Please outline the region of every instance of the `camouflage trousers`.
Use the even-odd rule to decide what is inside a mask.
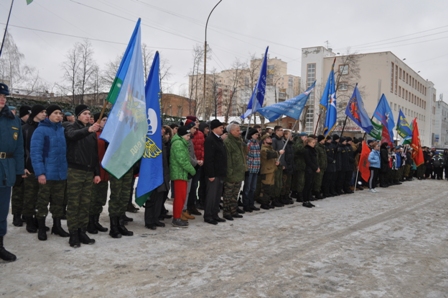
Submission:
[[[62,180],[56,181],[47,180],[45,184],[40,184],[39,187],[38,196],[36,206],[36,218],[45,218],[48,214],[48,205],[50,202],[50,210],[53,218],[61,218],[64,214],[63,209],[64,193],[66,185],[66,180]]]
[[[92,198],[90,206],[89,215],[94,215],[101,214],[105,205],[107,201],[107,194],[109,185],[109,181],[101,181],[100,183],[96,184],[93,185],[92,194]]]
[[[89,213],[94,176],[93,172],[70,168],[68,169],[67,190],[67,209],[66,213],[67,219],[67,224],[69,231],[75,231],[80,228],[86,228],[89,221]]]
[[[224,182],[223,203],[223,215],[231,215],[237,213],[237,208],[238,206],[237,201],[240,189],[241,189],[242,182]]]
[[[14,214],[22,214],[23,210],[23,205],[24,197],[23,199],[24,189],[24,179],[20,179],[20,181],[16,181],[16,184],[12,187],[11,208],[11,213]]]
[[[268,205],[273,197],[273,185],[266,184],[262,183],[261,186],[261,191],[260,195],[259,200],[258,202],[261,204]]]
[[[408,178],[410,174],[411,166],[410,164],[406,164],[404,167],[404,171],[403,173],[404,177]]]
[[[26,216],[34,216],[36,213],[36,205],[38,196],[39,188],[39,184],[37,178],[34,174],[30,174],[27,178],[24,179],[25,190],[24,191],[24,198],[23,215]],[[64,186],[65,188],[65,184],[64,182]]]
[[[279,165],[276,170],[274,174],[275,175],[274,179],[273,194],[274,197],[279,197],[281,194],[283,183],[283,166]]]
[[[325,171],[323,170],[322,169],[319,173],[315,173],[314,182],[314,186],[313,191],[319,193],[321,192],[321,188],[324,175]]]
[[[281,193],[280,195],[282,196],[289,195],[291,187],[292,177],[292,175],[283,173],[282,180],[283,180]]]
[[[302,193],[304,188],[305,182],[305,171],[303,170],[299,170],[294,176],[295,178],[292,183],[293,185],[293,190],[294,190],[299,193]]]
[[[126,211],[129,200],[130,195],[133,190],[133,184],[132,186],[133,176],[133,172],[132,168],[119,179],[115,178],[116,177],[111,176],[110,181],[110,188],[111,190],[109,203],[109,207],[108,209],[110,217],[116,217],[124,215]]]

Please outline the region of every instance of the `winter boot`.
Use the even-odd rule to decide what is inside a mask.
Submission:
[[[95,243],[95,240],[88,237],[88,235],[86,233],[86,228],[80,228],[79,230],[78,228],[79,240],[82,244],[86,244],[90,245]]]
[[[45,217],[41,218],[39,218],[37,219],[38,225],[38,239],[42,241],[46,241],[47,239],[46,229],[45,222]]]
[[[93,215],[89,215],[89,221],[87,227],[87,232],[91,234],[98,234],[98,229],[96,228],[95,221],[95,216]]]
[[[315,193],[314,191],[314,195],[316,200],[320,200],[323,199],[323,198],[320,192],[316,191]]]
[[[132,202],[129,202],[127,206],[127,210],[125,211],[133,213],[137,213],[138,210],[141,210],[135,206]]]
[[[128,230],[127,229],[124,225],[124,222],[123,217],[120,217],[120,219],[118,223],[118,231],[124,236],[133,236],[133,232]]]
[[[59,218],[53,218],[53,226],[51,230],[51,234],[59,235],[61,237],[68,237],[71,235],[65,231],[61,226],[61,219]]]
[[[23,223],[21,219],[21,214],[14,214],[13,217],[13,225],[17,227],[19,227],[23,226]]]
[[[33,216],[27,216],[25,217],[26,221],[26,228],[27,232],[32,233],[36,233],[37,231],[37,226],[35,224],[35,220]]]
[[[127,217],[126,214],[123,214],[120,218],[123,220],[125,225],[127,225],[128,222],[133,222],[133,218]]]
[[[4,260],[5,261],[11,262],[16,260],[16,256],[5,249],[3,243],[3,236],[0,236],[0,259]]]
[[[296,202],[303,202],[303,196],[302,192],[298,192],[297,195]]]
[[[275,197],[273,200],[272,205],[274,205],[276,207],[282,207],[285,205],[280,202],[280,197]]]
[[[122,236],[122,235],[118,229],[119,217],[110,217],[110,230],[109,235],[113,238],[121,238]]]
[[[33,216],[35,226],[38,227],[39,225],[38,226],[38,221],[35,215],[34,218]],[[45,226],[45,230],[46,232],[50,231],[49,227]]]
[[[72,247],[77,248],[81,246],[79,238],[79,234],[77,230],[75,231],[68,231],[70,232],[69,245]]]
[[[96,229],[100,232],[107,232],[108,230],[108,228],[103,227],[99,222],[99,220],[100,214],[96,214],[95,216],[94,214],[94,222]]]

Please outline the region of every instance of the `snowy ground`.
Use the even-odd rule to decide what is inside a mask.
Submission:
[[[92,237],[97,241],[94,245],[73,249],[68,244],[68,239],[50,235],[46,242],[39,241],[36,234],[28,234],[24,227],[14,227],[11,223],[5,241],[6,248],[18,255],[18,261],[11,263],[0,262],[0,296],[5,297],[260,297],[448,297],[448,181],[427,180],[407,182],[399,186],[378,189],[379,193],[373,194],[366,190],[317,202],[318,207],[311,209],[303,208],[298,204],[244,215],[243,219],[214,225],[205,224],[201,218],[191,221],[188,230],[169,226],[152,231],[145,228],[142,210],[132,216],[135,221],[127,226],[135,236],[112,240],[106,232]],[[101,220],[103,224],[109,225],[108,215],[103,212]],[[51,225],[51,219],[47,217],[47,225]]]

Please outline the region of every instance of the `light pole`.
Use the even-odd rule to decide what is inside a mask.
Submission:
[[[223,0],[220,0],[213,8],[209,14],[206,22],[205,31],[204,53],[204,65],[203,84],[203,96],[205,102],[206,100],[206,65],[207,47],[207,28],[209,19],[214,10],[222,1]],[[206,112],[207,112],[209,105],[210,104],[206,103]],[[216,114],[215,117],[216,119]]]

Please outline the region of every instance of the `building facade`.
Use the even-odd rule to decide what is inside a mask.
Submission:
[[[335,80],[337,85],[337,96],[338,120],[334,132],[341,132],[346,118],[345,109],[357,82],[367,112],[371,117],[382,94],[386,96],[393,113],[395,122],[397,121],[399,110],[403,111],[409,122],[416,117],[419,125],[420,138],[423,145],[431,146],[433,139],[433,131],[436,107],[436,90],[432,82],[421,77],[418,72],[409,67],[406,63],[391,52],[383,52],[362,54],[337,55],[330,50],[323,47],[302,48],[302,77],[306,78],[302,83],[304,88],[312,83],[313,79],[317,79],[314,101],[310,101],[305,130],[309,132],[318,124],[319,102],[333,64],[334,63]],[[343,131],[364,133],[348,119]],[[401,138],[394,132],[395,138],[400,142]],[[321,119],[325,116],[323,112]]]
[[[448,148],[448,104],[441,99],[436,102],[435,108],[434,127],[434,131],[433,146],[439,148]]]

